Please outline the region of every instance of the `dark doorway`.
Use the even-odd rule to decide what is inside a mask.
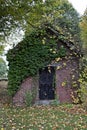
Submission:
[[[55,87],[54,76],[55,78],[54,74],[55,76],[55,71],[54,67],[45,67],[44,69],[40,69],[39,72],[39,99],[42,100],[51,100],[55,98]]]

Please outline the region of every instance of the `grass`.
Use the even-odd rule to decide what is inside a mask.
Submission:
[[[87,130],[87,112],[83,109],[81,105],[73,105],[69,104],[65,105],[49,106],[35,106],[31,107],[19,108],[11,106],[6,106],[9,104],[10,100],[10,98],[7,93],[7,82],[3,82],[5,81],[1,82],[0,83],[0,104],[1,102],[0,109],[0,130]]]
[[[37,106],[22,108],[6,107],[5,106],[0,108],[0,121],[1,127],[0,125],[1,130],[87,130],[87,112],[85,110],[84,111],[80,105],[60,105],[58,106]]]

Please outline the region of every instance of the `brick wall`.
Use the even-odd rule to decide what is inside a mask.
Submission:
[[[22,83],[20,88],[17,92],[13,98],[13,104],[16,106],[21,106],[25,105],[25,93],[31,89],[32,83],[32,78],[30,77],[26,79],[22,82]]]
[[[34,91],[36,95],[35,94],[34,101],[37,100],[38,100],[38,89],[37,91],[38,83],[38,79],[37,81],[38,77],[37,76],[35,77],[29,77],[24,80],[21,85],[19,90],[17,92],[13,98],[13,105],[18,106],[24,106],[25,104],[25,96],[26,92],[31,91],[32,91],[32,89],[36,90]]]
[[[61,62],[60,60],[57,66],[56,64],[56,82],[55,80],[56,84],[56,96],[57,96],[59,101],[61,102],[59,103],[71,103],[72,101],[71,93],[76,91],[75,90],[78,88],[79,84],[78,85],[79,72],[79,63],[78,59],[75,59],[74,57],[71,59],[63,59]],[[34,100],[34,102],[40,101],[39,100],[39,88],[38,75],[37,78],[34,78],[30,77],[25,79],[22,83],[20,88],[13,98],[13,104],[17,106],[21,106],[25,105],[25,93],[30,90],[30,92],[33,88],[34,89],[36,93]]]
[[[60,103],[67,103],[72,102],[72,98],[71,96],[72,92],[75,93],[75,89],[76,91],[79,85],[77,79],[78,81],[79,76],[79,72],[78,70],[79,64],[78,60],[74,59],[70,60],[66,60],[60,61],[60,68],[58,67],[59,69],[56,70],[56,93],[59,99]]]

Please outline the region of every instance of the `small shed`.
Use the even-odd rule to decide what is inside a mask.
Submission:
[[[45,29],[45,34],[43,37],[46,37],[46,41],[49,42],[49,40],[51,37],[55,39],[56,43],[56,49],[52,52],[53,54],[57,52],[55,51],[62,50],[61,53],[62,56],[58,57],[56,57],[48,64],[47,64],[43,67],[38,69],[37,74],[34,76],[27,75],[25,78],[22,78],[21,83],[18,85],[20,86],[17,90],[15,94],[13,96],[13,104],[19,106],[21,106],[25,104],[26,102],[26,94],[28,99],[29,97],[31,92],[31,94],[33,93],[32,99],[32,103],[35,104],[44,104],[42,103],[48,104],[56,100],[57,101],[60,103],[69,103],[74,102],[75,99],[77,95],[77,90],[79,87],[79,81],[78,83],[79,75],[79,67],[80,53],[80,49],[71,41],[62,34],[56,29],[53,27],[46,26]],[[13,57],[15,61],[15,57],[19,58],[21,57],[17,57],[17,53],[20,53],[20,50],[24,51],[23,50],[23,48],[21,49],[21,44],[20,43],[11,50],[7,53],[12,53],[14,54]],[[9,65],[9,74],[11,69],[13,64],[12,64],[10,59],[10,62],[8,57]],[[38,34],[39,35],[35,38],[37,39],[37,37],[42,37],[42,35]],[[52,51],[52,49],[49,50]],[[16,66],[17,62],[15,65]],[[14,79],[15,81],[15,76]],[[51,46],[53,46],[52,44]],[[15,51],[16,53],[14,53]],[[66,55],[65,53],[66,51]],[[44,42],[43,43],[44,45]],[[28,49],[28,46],[27,47]],[[15,71],[15,68],[14,69]],[[10,77],[9,78],[10,80]],[[29,96],[28,95],[29,93]]]

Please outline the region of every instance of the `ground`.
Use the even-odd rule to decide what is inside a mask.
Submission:
[[[73,105],[69,104],[69,105],[49,106],[35,106],[31,107],[19,108],[15,107],[15,108],[7,106],[0,108],[0,124],[1,124],[0,128],[3,128],[0,130],[87,130],[87,112],[85,110],[84,111],[80,105]]]
[[[0,105],[0,130],[87,130],[87,111],[83,109],[82,105],[65,104],[59,105],[54,104],[50,106],[50,105],[45,106],[41,106],[23,107],[25,108],[17,107],[13,107],[10,103],[9,105],[10,99],[10,98],[7,93],[6,86],[7,88],[7,83],[5,82],[3,82],[2,86],[0,83],[0,103],[3,105]]]

